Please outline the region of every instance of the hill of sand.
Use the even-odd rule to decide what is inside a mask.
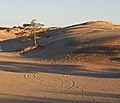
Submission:
[[[67,27],[62,28],[50,29],[47,34],[40,38],[41,34],[42,33],[38,33],[37,42],[38,46],[35,50],[31,50],[26,52],[20,53],[19,50],[26,48],[33,45],[33,41],[25,42],[20,42],[20,38],[16,37],[15,33],[16,33],[22,30],[18,29],[12,29],[9,31],[4,30],[0,30],[0,91],[0,102],[3,103],[119,103],[120,101],[120,25],[115,25],[110,22],[102,21],[92,21],[87,23],[78,24]],[[33,37],[27,37],[31,39]]]

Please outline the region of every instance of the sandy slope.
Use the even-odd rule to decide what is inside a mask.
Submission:
[[[10,33],[5,31],[0,31],[0,52],[0,103],[50,103],[48,102],[55,103],[100,103],[120,103],[120,68],[119,64],[120,60],[120,27],[109,22],[97,21],[99,22],[89,22],[68,27],[49,31],[48,35],[41,39],[36,40],[40,46],[35,50],[34,50],[21,54],[14,52],[18,49],[32,45],[32,42],[20,43],[18,39],[14,39],[14,32]],[[7,37],[4,35],[8,35]]]

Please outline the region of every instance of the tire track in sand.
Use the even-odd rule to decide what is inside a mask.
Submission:
[[[75,85],[76,84],[74,80],[73,80],[67,76],[63,76],[51,75],[50,73],[50,75],[38,73],[39,72],[35,73],[27,73],[24,75],[25,79],[26,79],[32,83],[34,84],[35,83],[41,84],[43,87],[43,83],[45,87],[46,86],[47,87],[46,83],[47,84],[49,85],[47,86],[51,88],[51,89],[48,90],[52,92],[53,91],[59,91],[64,92],[62,91],[67,91],[73,88]],[[48,83],[54,83],[52,84],[56,83],[56,85],[52,85],[52,86]],[[51,79],[47,79],[46,77],[49,77],[49,75]],[[42,75],[41,76],[41,77],[38,76]]]
[[[74,87],[75,85],[75,84],[74,80],[70,79],[71,78],[66,77],[67,81],[68,79],[70,83],[70,86],[63,91],[66,91]]]
[[[59,78],[56,77],[56,78],[59,83],[59,85],[50,91],[53,91],[58,89],[62,87],[63,83],[63,81]],[[36,75],[40,73],[35,73],[34,77],[38,80],[40,80],[40,78]],[[53,79],[52,78],[52,80],[53,80]]]

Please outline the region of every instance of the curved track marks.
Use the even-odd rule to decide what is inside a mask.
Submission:
[[[25,79],[26,79],[33,84],[36,83],[42,86],[44,86],[49,89],[46,90],[53,91],[57,91],[62,92],[63,91],[67,91],[71,89],[75,86],[75,81],[70,78],[67,76],[56,75],[43,73],[27,73],[24,75]]]
[[[67,77],[66,78],[70,83],[69,87],[64,90],[65,91],[66,91],[74,87],[75,83],[74,80],[71,79]]]

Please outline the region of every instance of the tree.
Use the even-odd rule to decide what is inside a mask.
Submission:
[[[36,19],[34,19],[29,23],[31,24],[23,24],[24,27],[32,28],[30,30],[30,35],[33,35],[34,46],[37,46],[37,32],[36,34],[37,29],[36,28],[40,27],[42,30],[42,26],[43,28],[44,24],[37,23],[36,20]]]
[[[36,19],[34,19],[28,24],[23,24],[23,27],[26,28],[22,31],[16,34],[18,36],[22,36],[28,34],[29,35],[33,35],[34,46],[38,47],[37,46],[37,35],[38,27],[42,33],[43,29],[44,30],[43,28],[44,24],[38,23],[37,24]],[[26,31],[27,31],[27,32],[26,33]]]

